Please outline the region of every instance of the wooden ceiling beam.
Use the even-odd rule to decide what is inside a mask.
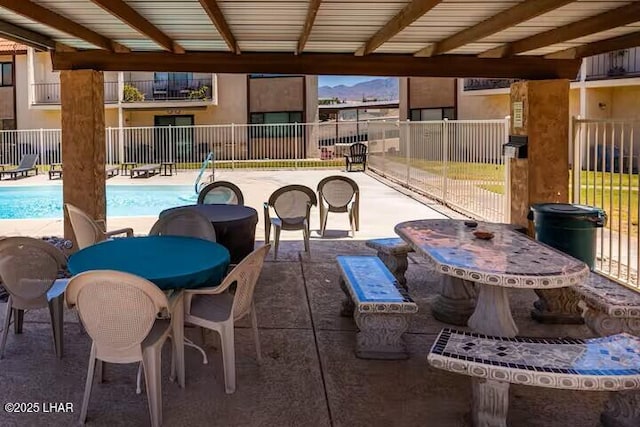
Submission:
[[[471,27],[457,33],[443,40],[436,42],[434,46],[428,46],[415,53],[416,56],[433,56],[445,53],[470,43],[477,41],[511,27],[558,8],[576,0],[526,0],[510,8],[501,12],[494,16]]]
[[[107,71],[146,71],[228,73],[301,74],[318,75],[422,76],[437,77],[470,77],[542,79],[564,78],[576,79],[581,60],[546,60],[541,57],[521,56],[503,59],[485,59],[464,55],[445,55],[429,58],[421,58],[408,54],[373,54],[359,57],[349,53],[338,54],[306,53],[298,56],[287,53],[245,53],[241,55],[222,52],[189,52],[179,55],[167,52],[106,53],[102,51],[89,50],[74,52],[54,52],[53,57],[54,70],[93,69]]]
[[[491,57],[495,58],[515,55],[521,53],[526,52],[575,39],[640,21],[640,2],[636,2],[631,4],[554,29],[550,30],[510,43],[489,50],[479,55],[481,57]]]
[[[375,50],[425,14],[435,6],[442,2],[442,0],[413,0],[408,4],[370,38],[355,54],[359,56],[363,55],[367,55],[375,51]]]
[[[151,23],[126,3],[122,0],[90,0],[94,3],[109,13],[120,19],[123,22],[147,37],[165,49],[174,53],[185,53],[184,49],[163,32]]]
[[[124,46],[85,27],[67,18],[28,0],[0,0],[0,6],[29,19],[35,21],[83,40],[105,50],[113,52],[126,52],[130,50]]]
[[[306,18],[300,38],[299,38],[295,54],[297,55],[302,53],[307,42],[315,21],[316,16],[319,8],[321,4],[322,0],[310,0]]]
[[[640,45],[640,31],[620,36],[590,43],[545,55],[544,58],[553,60],[562,59],[579,59],[600,54],[619,50],[632,48]]]
[[[231,51],[236,54],[240,54],[241,52],[237,42],[221,10],[216,0],[199,0],[201,5],[211,20]]]
[[[54,49],[56,46],[56,42],[52,39],[39,33],[35,32],[2,20],[0,20],[0,37],[31,47],[38,50],[45,50]]]

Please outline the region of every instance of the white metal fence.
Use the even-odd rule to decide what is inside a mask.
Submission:
[[[107,128],[105,137],[106,145],[106,161],[110,164],[119,164],[125,162],[145,163],[176,162],[181,169],[197,169],[208,153],[213,150],[218,167],[295,167],[309,162],[318,167],[327,166],[336,166],[342,162],[350,144],[360,141],[367,142],[369,122],[323,122],[319,123],[274,124],[241,124],[217,125]],[[18,164],[23,155],[29,153],[39,153],[39,165],[46,165],[61,162],[61,131],[57,129],[37,129],[33,130],[0,131],[0,164]]]
[[[638,269],[640,249],[640,242],[638,238],[638,218],[640,185],[638,175],[638,156],[640,152],[640,120],[594,120],[574,118],[572,122],[573,130],[573,137],[572,200],[577,203],[600,207],[608,214],[608,224],[603,228],[598,230],[596,269],[609,276],[631,286],[638,287]]]
[[[371,170],[401,183],[413,190],[426,194],[474,217],[492,221],[508,221],[506,177],[507,173],[502,154],[502,145],[506,142],[509,126],[508,119],[498,120],[469,121],[465,120],[449,121],[370,123],[368,128],[369,162]]]
[[[494,221],[505,221],[505,169],[500,146],[505,142],[508,126],[508,120],[467,121],[400,122],[380,120],[363,122],[334,122],[256,125],[240,124],[196,126],[141,127],[106,128],[106,163],[111,164],[134,162],[139,164],[169,162],[176,162],[179,169],[197,169],[210,151],[214,152],[216,168],[338,167],[344,164],[344,156],[353,142],[363,142],[369,146],[369,164],[372,171],[401,182],[412,189],[429,195],[477,218]],[[61,143],[60,130],[23,130],[19,131],[0,131],[0,163],[17,164],[25,153],[39,153],[39,164],[44,165],[61,162]]]

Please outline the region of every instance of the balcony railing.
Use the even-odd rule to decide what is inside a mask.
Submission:
[[[208,78],[173,80],[159,80],[131,81],[125,82],[123,98],[123,102],[144,102],[167,101],[208,101],[212,100],[212,78]]]
[[[619,50],[587,58],[587,67],[586,80],[597,80],[617,78],[627,78],[640,76],[640,48],[635,48]]]
[[[33,84],[34,90],[34,98],[33,103],[36,105],[60,105],[60,83],[37,83]],[[105,103],[118,103],[118,82],[104,82],[104,95]]]
[[[465,91],[481,90],[498,89],[509,88],[512,83],[519,81],[518,79],[499,79],[477,78],[468,78],[464,80],[464,85],[463,87]]]
[[[213,97],[213,78],[199,78],[201,79],[177,80],[161,80],[125,81],[124,86],[122,101],[126,103],[143,102],[174,101],[211,101]],[[60,83],[33,83],[34,93],[33,105],[60,105]],[[104,82],[104,93],[105,103],[118,103],[118,82]]]

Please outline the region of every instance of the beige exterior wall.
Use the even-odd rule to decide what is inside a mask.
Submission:
[[[428,108],[453,107],[456,101],[455,79],[451,78],[419,78],[413,77],[408,79],[409,101],[409,109]]]
[[[0,87],[0,119],[14,119],[14,86],[9,86],[7,87]],[[14,58],[10,55],[2,55],[0,58],[0,62],[12,62]],[[1,129],[1,122],[0,127]],[[15,69],[14,72],[15,75]],[[15,80],[14,83],[15,86]]]
[[[458,119],[465,120],[499,119],[503,118],[509,114],[509,93],[493,95],[471,95],[461,92],[458,98]]]
[[[399,78],[399,120],[406,120],[410,118],[409,113],[408,104],[407,106],[408,98],[408,78]]]
[[[304,77],[300,76],[292,77],[276,77],[254,78],[249,79],[249,88],[250,98],[249,102],[250,112],[273,112],[296,111],[303,111],[304,107],[304,96],[305,86]]]

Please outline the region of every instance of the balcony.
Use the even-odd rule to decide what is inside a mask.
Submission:
[[[137,80],[125,81],[122,97],[122,103],[127,104],[161,102],[213,102],[214,77],[198,78],[178,80]],[[33,105],[60,105],[60,83],[33,83],[34,93]],[[119,102],[118,82],[104,82],[104,92],[105,104],[114,104]]]
[[[465,78],[464,81],[463,90],[466,91],[487,90],[496,89],[506,89],[510,88],[511,84],[520,80],[518,79],[499,79],[477,78]]]
[[[33,84],[34,94],[33,105],[60,105],[60,83],[37,83]],[[104,82],[104,98],[106,104],[118,103],[118,82]]]
[[[213,101],[213,80],[211,76],[204,78],[180,79],[166,79],[126,81],[124,85],[123,103],[156,102],[187,101]]]
[[[640,48],[635,48],[619,50],[587,58],[587,63],[586,80],[590,81],[595,80],[613,79],[639,77],[640,75]]]

